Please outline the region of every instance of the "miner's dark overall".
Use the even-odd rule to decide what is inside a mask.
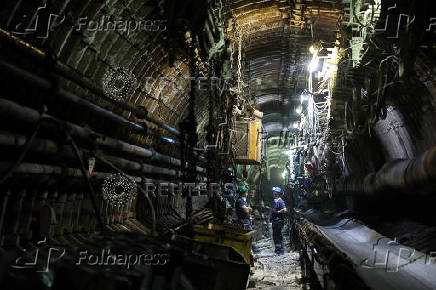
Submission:
[[[282,199],[283,191],[280,187],[273,187],[274,203],[272,210],[271,220],[272,224],[273,237],[275,248],[275,253],[279,255],[285,254],[284,253],[283,239],[282,230],[284,225],[286,209],[286,205]]]

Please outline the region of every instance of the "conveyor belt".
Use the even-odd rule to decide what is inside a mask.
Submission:
[[[412,248],[402,245],[391,239],[386,237],[358,222],[351,219],[341,219],[334,224],[326,225],[314,225],[306,220],[302,223],[310,223],[313,232],[314,229],[331,243],[335,248],[346,256],[352,263],[353,269],[368,287],[372,289],[394,290],[403,289],[436,289],[436,260],[433,252],[433,259],[430,253],[423,253]]]

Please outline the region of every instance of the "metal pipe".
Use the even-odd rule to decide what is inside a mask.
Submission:
[[[107,95],[103,89],[95,85],[93,81],[85,77],[74,69],[58,60],[55,60],[53,66],[54,72],[69,80],[74,82],[96,94],[98,96],[122,108],[135,114],[137,117],[153,123],[171,133],[177,136],[180,136],[180,132],[174,128],[155,119],[146,115],[142,109],[134,106],[127,102],[122,101]],[[48,57],[46,53],[34,47],[30,44],[24,41],[2,29],[0,29],[0,39],[12,46],[41,63],[44,63]]]
[[[151,129],[131,121],[125,118],[84,99],[70,92],[68,92],[62,89],[58,89],[57,95],[71,102],[85,107],[93,112],[93,113],[102,117],[118,123],[140,134],[153,134],[159,136],[161,140],[172,144],[179,145],[177,141],[169,137],[160,134]],[[0,68],[7,70],[13,75],[21,79],[23,79],[34,85],[48,90],[53,87],[50,81],[20,68],[16,66],[0,60]]]
[[[34,163],[30,163],[22,162],[14,171],[14,173],[19,174],[28,174],[51,175],[60,175],[72,177],[81,177],[82,175],[80,168],[64,168],[59,166],[43,164]],[[145,178],[129,175],[127,175],[137,182],[153,183],[157,184],[162,183],[167,183],[173,185],[176,190],[179,185],[165,180],[161,180],[155,179]],[[110,177],[114,173],[94,172],[92,178],[103,179]],[[0,162],[0,171],[7,170],[11,164],[7,162]]]
[[[147,149],[118,140],[108,137],[98,137],[96,140],[97,144],[102,146],[106,146],[112,149],[115,149],[119,151],[129,153],[139,157],[151,158],[151,160],[155,160],[179,167],[180,167],[181,163],[180,159],[170,156],[162,154],[154,150],[153,148]],[[206,169],[197,166],[196,170],[200,173],[205,173]]]
[[[45,165],[44,164],[28,163],[23,162],[18,165],[14,171],[14,173],[31,174],[44,174],[51,175],[49,174],[64,175],[74,177],[81,177],[82,175],[81,170],[77,168],[63,168],[59,166]],[[10,163],[6,162],[0,162],[0,171],[5,171],[10,167]]]
[[[85,107],[93,112],[93,113],[102,117],[118,123],[140,134],[153,135],[158,137],[165,142],[176,146],[180,146],[179,142],[169,137],[160,134],[152,129],[131,121],[127,119],[84,99],[70,92],[68,92],[62,89],[58,89],[57,94],[67,100]],[[35,75],[6,62],[0,60],[0,67],[9,70],[13,74],[20,78],[24,78],[34,85],[38,86],[45,89],[51,89],[51,83],[47,80],[39,77]],[[206,162],[206,159],[202,156],[195,152],[193,153],[198,156],[200,161]]]
[[[135,171],[147,174],[166,175],[174,177],[178,177],[180,176],[180,172],[173,169],[162,168],[148,165],[146,164],[117,157],[110,156],[106,156],[106,159],[112,163],[116,166],[122,168],[120,169]]]
[[[159,167],[153,166],[146,164],[128,160],[121,158],[109,156],[108,159],[124,169],[128,169],[133,170],[140,171],[144,173],[155,174],[160,174],[174,176],[177,174],[177,171]],[[48,154],[52,154],[59,153],[59,149],[58,145],[54,142],[50,140],[42,139],[35,139],[32,144],[31,150],[41,153]],[[0,134],[0,145],[5,146],[21,146],[26,143],[27,139],[26,137],[21,135],[7,134]],[[63,149],[62,153],[67,157],[72,159],[76,157],[75,156],[71,147],[66,145]]]
[[[382,168],[376,172],[369,173],[364,178],[352,178],[348,179],[344,182],[337,185],[336,190],[339,193],[363,194],[370,195],[388,188],[406,190],[416,189],[417,187],[424,188],[432,183],[436,182],[436,146],[434,146],[416,158],[414,159],[404,159],[391,161],[382,166]]]
[[[97,145],[106,146],[117,151],[131,154],[140,157],[150,158],[155,160],[180,167],[181,162],[180,159],[161,154],[152,149],[150,150],[115,139],[97,133],[87,128],[83,128],[79,126],[69,122],[57,119],[49,115],[45,114],[44,116],[51,118],[65,125],[65,127],[72,135],[81,139],[90,140],[95,140]],[[26,107],[20,105],[8,100],[0,99],[0,114],[3,116],[22,120],[27,123],[35,123],[40,119],[40,115],[36,110]],[[205,169],[197,166],[197,172],[204,173]],[[46,146],[53,147],[53,144],[50,143],[43,145],[38,146]],[[8,141],[3,136],[4,142],[15,142],[10,140]]]
[[[67,121],[60,120],[49,115],[45,114],[43,115],[47,117],[62,123],[69,130],[72,135],[79,138],[88,140],[93,139],[99,145],[106,146],[115,150],[132,154],[141,157],[146,157],[180,167],[180,159],[162,154],[157,152],[151,148],[150,150],[102,135],[87,128],[83,128]],[[28,107],[22,106],[14,102],[0,98],[0,112],[2,116],[8,117],[16,120],[18,119],[23,121],[26,123],[36,123],[40,118],[40,113],[33,109]],[[197,171],[201,173],[205,172],[205,168],[197,167]]]

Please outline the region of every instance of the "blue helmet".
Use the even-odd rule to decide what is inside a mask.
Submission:
[[[283,195],[283,190],[279,187],[274,187],[273,186],[272,191],[274,194],[275,192],[281,195]]]

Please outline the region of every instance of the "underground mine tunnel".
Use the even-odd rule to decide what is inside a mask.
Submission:
[[[435,50],[436,13],[427,0],[35,0],[1,0],[0,17],[0,290],[31,290],[296,289],[411,289],[436,289],[436,111]]]

